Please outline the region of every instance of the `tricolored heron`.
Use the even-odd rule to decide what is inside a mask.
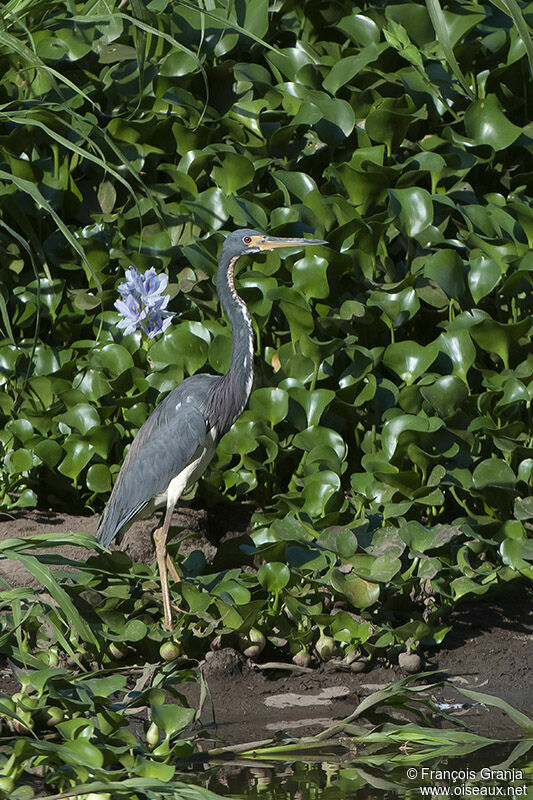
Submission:
[[[240,229],[228,235],[222,247],[217,274],[217,293],[232,326],[232,351],[229,371],[224,375],[199,374],[187,378],[168,394],[139,430],[127,454],[100,522],[97,534],[98,541],[106,547],[118,536],[122,536],[135,520],[152,517],[157,508],[165,507],[163,523],[154,533],[157,561],[161,580],[166,630],[173,630],[167,568],[178,578],[175,568],[167,554],[166,541],[173,511],[182,493],[200,477],[213,457],[218,441],[230,428],[245,408],[252,388],[253,372],[254,342],[251,317],[243,300],[238,295],[234,285],[234,270],[239,257],[279,248],[324,244],[324,240],[269,237],[254,230]]]

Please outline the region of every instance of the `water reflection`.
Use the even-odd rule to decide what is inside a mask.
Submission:
[[[437,796],[446,796],[462,798],[503,796],[510,797],[526,797],[532,785],[532,762],[529,752],[533,745],[533,739],[516,742],[500,742],[461,758],[446,758],[441,756],[433,762],[425,760],[417,766],[405,758],[405,753],[391,751],[388,758],[381,764],[373,763],[372,753],[361,753],[351,762],[337,760],[334,756],[321,761],[307,759],[279,762],[260,762],[243,760],[193,769],[178,777],[189,783],[206,788],[222,797],[270,800],[363,800],[385,800],[398,797],[415,798]]]

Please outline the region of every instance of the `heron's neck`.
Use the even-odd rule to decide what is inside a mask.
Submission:
[[[227,410],[223,427],[229,428],[244,409],[248,400],[252,387],[253,377],[254,337],[251,317],[244,302],[238,295],[234,285],[234,269],[238,257],[234,257],[229,263],[227,269],[219,268],[217,275],[217,290],[221,304],[229,319],[232,327],[232,352],[229,370],[221,380],[224,388]]]

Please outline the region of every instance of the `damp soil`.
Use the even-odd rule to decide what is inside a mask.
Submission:
[[[203,713],[207,747],[268,739],[282,731],[297,737],[314,734],[352,713],[363,697],[406,675],[397,664],[372,663],[362,672],[354,672],[334,660],[305,671],[290,665],[275,665],[268,657],[256,665],[230,646],[212,653],[201,666],[209,690]],[[496,598],[478,598],[462,605],[451,614],[449,620],[452,629],[441,646],[423,652],[424,668],[436,670],[450,681],[448,688],[435,690],[435,700],[453,706],[448,713],[458,717],[477,733],[499,739],[512,739],[520,736],[522,730],[500,709],[474,703],[459,692],[463,688],[481,692],[499,697],[531,717],[533,713],[532,671],[533,663],[533,614],[531,592],[525,587],[511,584]],[[208,512],[191,508],[175,514],[172,526],[181,539],[179,552],[186,553],[201,549],[217,571],[231,565],[231,554],[246,535],[253,509],[245,505],[212,509]],[[0,540],[52,532],[96,532],[99,517],[76,516],[46,511],[32,511],[0,516]],[[135,523],[120,545],[134,560],[149,563],[154,560],[151,532],[154,524],[148,521]],[[0,577],[13,587],[38,587],[38,581],[19,563],[8,559],[0,561]],[[0,692],[9,695],[18,689],[9,669],[0,664]],[[60,552],[68,558],[82,559],[87,557],[87,549],[66,545]],[[191,684],[184,689],[191,703],[197,702],[199,687]]]

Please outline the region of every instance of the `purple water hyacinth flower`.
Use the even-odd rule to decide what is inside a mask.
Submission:
[[[150,314],[146,321],[141,323],[143,329],[147,334],[149,338],[154,338],[157,334],[165,331],[171,323],[172,319],[174,315],[170,312],[162,310],[158,310]]]
[[[160,295],[162,296],[155,297],[150,304],[150,309],[157,311],[165,310],[167,306],[170,299],[170,295]]]
[[[152,305],[148,309],[148,313],[146,319],[140,324],[149,337],[152,338],[156,335],[165,331],[171,323],[174,314],[166,310],[169,299],[169,295],[165,295],[154,298]]]
[[[145,304],[152,306],[160,297],[167,286],[168,282],[168,278],[166,274],[158,275],[157,274],[154,267],[145,272],[142,278],[142,293]]]
[[[138,298],[131,293],[122,300],[116,300],[114,305],[122,317],[118,323],[118,327],[124,329],[125,334],[129,334],[135,331],[146,317],[147,312]]]
[[[118,290],[121,298],[114,303],[122,318],[117,325],[128,334],[140,329],[151,338],[166,330],[172,320],[174,314],[166,310],[170,297],[162,294],[168,283],[168,277],[164,274],[158,275],[153,267],[142,274],[136,269],[132,267],[125,272],[126,281],[118,286]]]
[[[132,267],[126,271],[125,274],[126,281],[120,284],[118,288],[120,295],[124,298],[131,294],[140,301],[143,293],[143,277],[137,269]]]

